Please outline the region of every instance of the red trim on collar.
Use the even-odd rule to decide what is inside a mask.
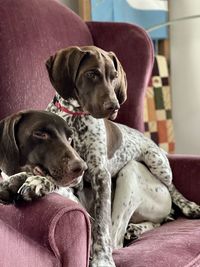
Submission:
[[[67,108],[63,106],[57,101],[53,104],[59,109],[59,110],[69,114],[79,116],[83,115],[87,115],[90,113],[82,112],[75,112],[71,111]]]

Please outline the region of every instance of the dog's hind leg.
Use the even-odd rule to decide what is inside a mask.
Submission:
[[[142,160],[150,170],[155,177],[167,186],[170,186],[172,182],[172,173],[170,165],[167,157],[165,152],[150,140],[147,138],[146,137],[146,142],[144,142],[144,147],[143,156]]]
[[[148,222],[145,222],[137,224],[131,223],[129,223],[124,236],[125,239],[130,241],[133,240],[137,239],[139,236],[147,231],[148,231],[160,226],[160,224],[158,223]]]
[[[153,228],[163,222],[166,217],[170,214],[171,206],[171,199],[170,194],[167,187],[161,182],[142,164],[136,161],[132,160],[119,172],[117,179],[115,194],[113,203],[112,216],[112,235],[113,247],[116,248],[123,246],[124,236],[129,222],[133,223],[136,226],[138,234],[138,226],[144,223],[144,227],[142,228],[142,232],[149,230]],[[148,222],[146,226],[144,222]]]

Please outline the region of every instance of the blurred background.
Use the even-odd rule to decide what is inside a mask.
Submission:
[[[136,24],[146,29],[151,37],[154,45],[155,55],[155,60],[154,67],[147,91],[146,95],[144,111],[145,127],[145,134],[150,137],[164,149],[169,153],[200,154],[200,0],[142,0],[59,0],[70,8],[85,20],[104,21],[116,21],[132,23]],[[171,26],[162,26],[166,23]],[[155,26],[159,26],[158,30]]]

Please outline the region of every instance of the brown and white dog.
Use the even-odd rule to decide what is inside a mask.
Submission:
[[[0,122],[0,168],[6,175],[10,176],[7,180],[0,183],[0,202],[5,204],[12,203],[19,194],[24,200],[31,200],[45,194],[54,191],[58,186],[63,186],[75,185],[80,182],[82,176],[87,167],[85,163],[80,157],[70,144],[72,132],[63,119],[56,115],[46,111],[27,110],[11,115]]]
[[[55,113],[65,119],[68,125],[73,132],[73,143],[74,147],[81,157],[86,161],[88,168],[84,175],[84,180],[90,183],[90,194],[85,186],[79,194],[79,198],[94,218],[93,229],[92,260],[91,267],[108,267],[115,266],[112,256],[112,247],[122,247],[124,235],[132,237],[163,222],[170,212],[172,201],[179,206],[185,215],[189,217],[200,217],[200,207],[194,203],[187,200],[176,190],[172,183],[172,172],[166,155],[159,147],[141,133],[126,126],[114,123],[106,119],[115,119],[120,106],[126,99],[127,82],[126,76],[120,63],[115,54],[93,46],[71,47],[59,51],[54,55],[50,57],[46,64],[51,82],[57,92],[56,96],[48,106],[47,110]],[[112,177],[118,176],[116,184],[115,196],[113,202],[113,208],[111,212],[111,197]],[[129,222],[133,223],[129,227],[129,233],[125,233]],[[139,162],[145,163],[146,167]]]
[[[58,93],[52,102],[48,105],[48,110],[64,118],[67,123],[56,115],[40,111],[28,111],[15,114],[0,122],[0,133],[1,137],[0,150],[0,168],[11,177],[0,184],[0,200],[3,204],[12,202],[19,193],[24,200],[31,200],[53,191],[59,187],[59,193],[74,197],[61,189],[69,186],[74,186],[80,181],[79,176],[84,175],[84,182],[89,183],[77,192],[80,201],[88,210],[94,218],[93,229],[92,260],[91,267],[105,267],[115,266],[112,256],[112,247],[122,247],[124,235],[129,239],[133,238],[145,231],[161,224],[170,212],[172,200],[186,216],[193,218],[200,218],[200,207],[183,197],[171,183],[172,177],[170,166],[165,154],[150,140],[137,131],[101,118],[116,118],[119,107],[126,100],[126,77],[122,67],[116,56],[111,52],[107,52],[95,47],[72,47],[60,51],[48,60],[47,67],[51,81]],[[111,196],[112,178],[117,176],[115,193],[111,209]],[[76,151],[70,145],[71,138],[73,138],[73,146]],[[145,162],[146,167],[139,162]],[[83,160],[87,162],[88,168]]]

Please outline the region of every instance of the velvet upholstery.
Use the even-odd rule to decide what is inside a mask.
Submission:
[[[143,131],[143,100],[146,87],[152,67],[153,59],[153,52],[151,42],[144,30],[136,26],[124,23],[90,22],[86,23],[66,7],[55,0],[0,0],[0,99],[1,103],[0,114],[0,119],[9,114],[25,108],[31,108],[44,109],[55,93],[50,83],[45,66],[46,59],[57,50],[72,45],[95,45],[107,50],[111,50],[115,52],[121,61],[127,74],[128,82],[128,99],[119,112],[118,121]],[[84,267],[88,265],[90,232],[90,225],[88,216],[84,209],[79,205],[56,194],[51,194],[32,203],[26,203],[16,207],[0,205],[0,266],[7,267],[19,267],[23,266],[32,267],[55,267],[59,266],[70,267]],[[161,227],[146,233],[129,246],[119,250],[115,250],[113,254],[117,267],[165,267],[169,266],[180,267],[200,266],[199,255],[200,224],[199,220],[190,220],[180,217],[177,221],[166,224]],[[170,155],[169,157],[173,172],[175,184],[185,196],[200,203],[199,189],[200,185],[200,156],[194,156]]]
[[[200,203],[200,156],[190,155],[169,155],[170,164],[172,169],[173,175],[174,183],[184,196],[191,200],[197,202],[199,205]]]
[[[1,243],[0,247],[1,255],[5,255],[0,257],[0,266],[29,266],[32,267],[39,266],[43,267],[48,266],[60,266],[61,262],[65,266],[71,266],[82,267],[87,266],[89,255],[90,233],[90,224],[89,219],[85,211],[77,204],[75,202],[62,197],[57,194],[51,194],[37,201],[34,201],[30,206],[30,203],[23,203],[19,206],[14,206],[12,205],[0,207],[0,229]],[[2,265],[9,261],[9,265]],[[8,256],[14,253],[13,257]],[[23,262],[24,265],[19,264]]]
[[[44,109],[54,95],[54,91],[51,85],[46,71],[45,62],[51,54],[55,53],[59,49],[72,45],[83,45],[92,44],[92,40],[91,35],[87,27],[78,16],[74,16],[73,12],[57,2],[52,0],[16,0],[0,0],[0,56],[1,60],[0,69],[0,100],[1,104],[0,119],[14,111],[27,108]]]
[[[177,221],[171,222],[151,231],[144,233],[137,241],[132,243],[129,247],[117,250],[113,252],[114,257],[117,267],[196,267],[200,266],[199,242],[200,236],[200,225],[199,220],[187,220],[180,218]]]
[[[4,1],[0,0],[0,17],[2,18],[0,24],[0,37],[4,39],[0,44],[0,55],[1,59],[0,70],[0,88],[2,88],[0,96],[1,106],[0,115],[0,119],[15,111],[29,107],[43,109],[52,98],[54,91],[50,83],[45,67],[45,62],[48,57],[59,49],[73,45],[96,45],[101,47],[106,50],[113,50],[121,60],[128,77],[128,83],[131,90],[128,91],[128,99],[125,105],[122,109],[119,115],[119,121],[138,129],[143,130],[142,110],[143,106],[143,98],[149,76],[152,66],[153,56],[151,43],[145,32],[140,28],[129,24],[117,23],[99,23],[89,22],[87,25],[77,16],[73,12],[57,2],[52,0],[32,0],[28,1],[22,0],[15,1],[11,0]],[[130,116],[126,116],[127,107],[130,111]],[[126,50],[129,56],[127,61],[127,55],[124,51],[125,47],[126,42]],[[112,43],[111,40],[111,32],[118,34],[112,34]]]

